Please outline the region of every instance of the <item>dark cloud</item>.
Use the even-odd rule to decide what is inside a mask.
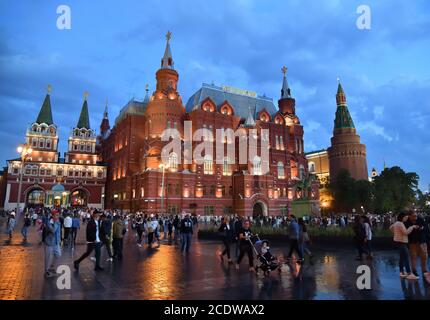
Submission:
[[[410,2],[398,0],[388,1],[368,1],[372,14],[372,30],[356,29],[357,8],[363,1],[321,1],[219,1],[213,2],[187,1],[132,1],[119,2],[114,1],[94,2],[85,5],[72,3],[73,30],[67,37],[39,32],[28,34],[20,32],[25,28],[25,19],[21,20],[24,27],[7,18],[0,20],[0,101],[2,112],[0,138],[8,140],[2,147],[4,158],[14,155],[14,146],[22,139],[26,124],[36,117],[48,82],[55,88],[52,95],[55,120],[61,128],[62,152],[70,129],[78,119],[84,89],[90,91],[91,124],[95,128],[99,123],[105,99],[109,97],[111,122],[129,98],[143,96],[145,83],[155,86],[154,74],[159,65],[165,42],[164,35],[167,30],[173,31],[172,48],[176,68],[180,74],[179,88],[185,102],[202,82],[212,82],[246,88],[273,97],[276,103],[280,90],[282,65],[287,65],[289,82],[296,100],[298,113],[305,127],[306,145],[310,148],[324,148],[328,146],[331,134],[335,109],[336,78],[340,76],[348,97],[351,111],[363,142],[367,144],[369,167],[376,166],[380,169],[384,159],[388,165],[400,164],[408,170],[418,171],[422,178],[422,187],[430,183],[430,174],[423,161],[430,157],[429,142],[430,135],[426,129],[430,108],[427,96],[430,88],[428,78],[429,65],[423,57],[423,49],[429,50],[430,4],[424,0]],[[33,5],[32,25],[37,21],[38,7]],[[47,2],[55,8],[55,2]]]

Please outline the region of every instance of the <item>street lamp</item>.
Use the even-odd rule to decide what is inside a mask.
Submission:
[[[159,166],[160,169],[162,169],[162,182],[161,199],[161,212],[163,215],[164,211],[164,185],[165,173],[165,169],[169,168],[169,166],[168,164],[160,163]]]
[[[31,147],[32,146],[30,146],[26,144],[22,144],[17,147],[17,151],[20,155],[21,159],[21,168],[19,176],[18,196],[16,209],[16,213],[18,216],[20,206],[21,198],[22,182],[23,178],[24,164],[27,158],[32,152],[33,151]]]

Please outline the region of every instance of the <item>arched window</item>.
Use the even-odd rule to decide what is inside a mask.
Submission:
[[[213,174],[213,161],[211,156],[209,155],[205,155],[204,160],[204,174]]]
[[[277,166],[278,172],[278,179],[285,179],[285,175],[284,164],[282,162],[278,162]]]
[[[309,162],[308,164],[308,168],[309,172],[314,173],[315,171],[315,163],[313,162]]]
[[[176,153],[172,152],[169,156],[168,162],[170,170],[175,171],[178,169],[178,157]]]
[[[253,160],[253,174],[256,175],[261,175],[262,173],[261,158],[259,156],[255,156]]]
[[[228,157],[224,157],[223,160],[223,175],[228,176],[232,175],[231,174],[231,170],[230,159]]]

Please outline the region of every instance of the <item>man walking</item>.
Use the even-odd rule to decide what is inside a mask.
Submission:
[[[113,216],[112,232],[112,236],[113,254],[113,258],[115,258],[119,260],[122,260],[123,255],[122,250],[123,252],[123,237],[126,232],[126,229],[123,223],[123,222],[118,215]]]
[[[26,214],[24,219],[24,223],[22,229],[21,228],[21,233],[23,237],[23,242],[25,243],[27,242],[28,230],[28,229],[31,225],[31,220],[29,216],[29,214]]]
[[[76,241],[77,233],[80,228],[80,218],[78,213],[75,213],[73,218],[72,219],[71,237],[72,244],[72,248],[74,248],[76,244]]]
[[[112,247],[112,223],[110,219],[103,213],[101,216],[101,236],[102,246],[104,245],[106,248],[106,252],[107,250],[108,257],[107,261],[113,262]]]
[[[100,235],[100,230],[99,213],[95,210],[92,217],[88,223],[86,230],[87,250],[79,259],[74,261],[74,266],[77,271],[79,270],[79,266],[80,262],[86,258],[91,254],[94,249],[95,255],[96,260],[95,271],[102,271],[105,269],[100,266],[101,244]]]
[[[296,251],[299,257],[298,263],[299,262],[300,263],[303,259],[303,257],[300,249],[299,248],[300,231],[300,227],[296,220],[295,216],[291,214],[291,221],[288,227],[288,234],[290,242],[290,250],[288,254],[287,259],[290,260],[294,251]]]
[[[180,230],[182,239],[182,243],[181,250],[184,252],[188,253],[190,248],[193,232],[193,223],[191,219],[190,218],[189,214],[186,214],[184,219],[181,221]]]
[[[43,243],[44,241],[45,263],[45,277],[51,277],[56,275],[56,272],[54,260],[61,256],[61,225],[59,221],[59,215],[58,211],[52,211],[52,217],[48,218],[44,224],[44,234],[45,232]]]

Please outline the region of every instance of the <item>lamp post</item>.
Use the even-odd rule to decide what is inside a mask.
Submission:
[[[161,212],[163,215],[164,211],[164,191],[165,171],[169,166],[164,164],[165,163],[160,163],[159,168],[162,169],[162,182],[161,199]]]
[[[17,217],[19,213],[21,198],[22,185],[23,175],[24,165],[25,161],[30,154],[33,152],[32,147],[26,144],[22,144],[18,146],[17,151],[20,155],[21,159],[21,169],[19,175],[19,180],[18,193],[16,211]]]

